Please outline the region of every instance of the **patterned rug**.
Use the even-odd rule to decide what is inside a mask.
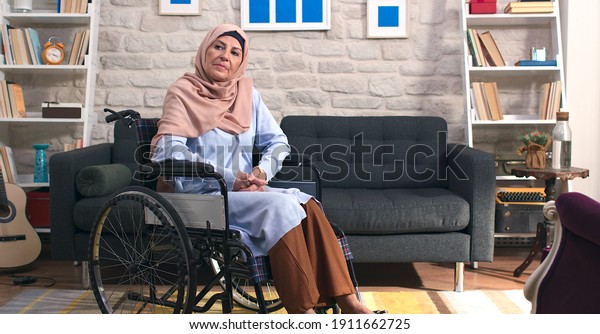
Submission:
[[[476,290],[458,293],[451,291],[413,291],[391,292],[362,292],[363,300],[370,309],[384,309],[393,314],[526,314],[530,312],[531,304],[524,298],[522,290]],[[6,304],[0,307],[0,314],[91,314],[100,313],[93,294],[92,290],[32,289],[24,291],[18,296]],[[233,313],[248,313],[250,312],[236,306]],[[214,305],[214,313],[220,312],[220,306]]]

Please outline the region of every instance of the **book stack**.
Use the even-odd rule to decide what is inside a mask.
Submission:
[[[560,108],[562,88],[560,80],[552,82],[543,84],[541,87],[540,95],[539,110],[539,120],[551,120],[555,119],[556,115]]]
[[[467,30],[467,39],[471,55],[473,58],[473,66],[506,66],[504,59],[490,31],[487,31],[480,33],[475,29],[471,28]]]
[[[15,28],[3,23],[1,32],[3,52],[5,56],[5,61],[7,65],[39,65],[43,64],[42,55],[42,49],[38,31],[32,28]]]
[[[74,37],[68,60],[68,65],[83,65],[85,57],[88,51],[90,30],[88,28],[87,30],[76,33]]]
[[[508,3],[504,9],[504,13],[510,14],[515,13],[554,13],[554,1],[520,1],[518,2],[512,2]]]
[[[24,99],[22,86],[19,84],[10,81],[2,80],[0,82],[0,118],[26,118],[26,109]]]
[[[58,0],[57,13],[68,13],[83,14],[87,13],[88,0]]]
[[[0,170],[2,173],[4,182],[13,183],[19,183],[19,177],[17,173],[16,166],[14,159],[13,153],[11,147],[5,146],[0,146]]]
[[[81,148],[83,148],[83,139],[79,138],[77,138],[74,143],[65,143],[63,144],[63,148],[65,152]]]
[[[498,96],[499,96],[496,82],[472,82],[471,96],[472,104],[474,108],[474,113],[475,120],[490,121],[504,120],[503,111]]]

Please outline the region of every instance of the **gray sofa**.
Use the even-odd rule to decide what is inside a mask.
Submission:
[[[323,208],[328,218],[346,233],[355,262],[395,263],[400,262],[455,262],[454,290],[463,291],[464,262],[493,261],[494,236],[495,165],[493,155],[466,146],[446,143],[447,125],[444,119],[437,117],[411,117],[407,116],[375,117],[307,116],[287,116],[282,119],[281,126],[287,136],[293,152],[308,157],[321,173],[321,195]]]
[[[462,273],[465,262],[492,261],[493,251],[495,174],[493,155],[459,145],[445,144],[447,126],[443,119],[431,117],[360,117],[288,116],[283,119],[281,125],[295,151],[311,158],[321,175],[321,198],[326,215],[346,233],[356,262],[456,262],[455,290],[462,290]],[[116,121],[113,143],[100,144],[73,151],[55,154],[49,160],[50,182],[51,244],[53,259],[87,261],[89,233],[98,210],[111,196],[112,188],[87,194],[78,190],[77,177],[82,169],[91,166],[110,164],[126,165],[133,174],[137,166],[133,153],[137,147],[135,131]],[[314,180],[313,168],[284,168],[279,178],[304,178]],[[290,175],[299,171],[302,175]]]

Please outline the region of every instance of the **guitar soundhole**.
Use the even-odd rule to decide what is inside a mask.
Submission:
[[[15,208],[12,202],[8,202],[7,204],[0,204],[0,223],[9,223],[14,219],[16,214],[15,209]]]

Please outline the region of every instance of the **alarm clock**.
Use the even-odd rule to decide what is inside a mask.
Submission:
[[[50,37],[50,39],[45,43],[43,52],[42,53],[42,58],[45,64],[52,65],[58,65],[62,63],[64,59],[65,54],[64,53],[64,44],[59,41],[54,43],[53,39],[57,40],[57,37]]]

